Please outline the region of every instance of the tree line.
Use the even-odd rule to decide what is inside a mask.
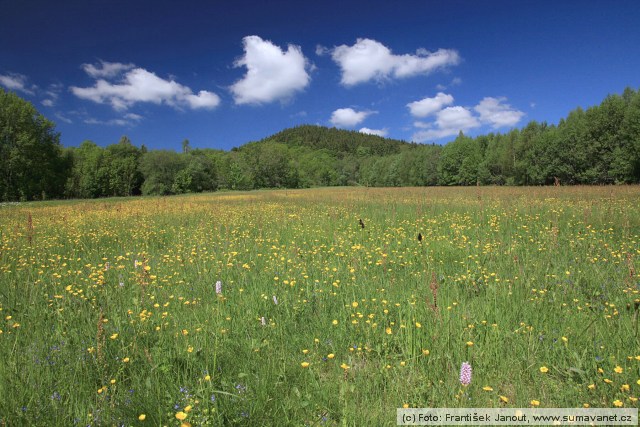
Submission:
[[[117,142],[103,148],[88,140],[77,147],[62,147],[55,125],[39,113],[33,105],[14,94],[0,89],[0,201],[35,200],[50,198],[89,198],[138,195],[164,195],[222,190],[246,190],[262,188],[295,188],[354,185],[381,186],[492,185],[609,184],[640,183],[640,92],[628,88],[620,95],[609,95],[600,105],[572,111],[555,126],[531,121],[524,128],[472,138],[461,133],[452,141],[444,145],[410,143],[357,132],[307,125],[286,129],[265,139],[226,151],[210,149],[192,149],[188,140],[183,141],[181,153],[168,150],[152,150],[136,146],[125,135]]]

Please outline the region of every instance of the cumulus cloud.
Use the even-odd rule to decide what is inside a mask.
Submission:
[[[505,103],[506,98],[502,97],[501,98],[485,97],[474,109],[479,114],[480,120],[484,123],[490,124],[494,129],[513,126],[519,122],[525,114],[525,113],[516,109]]]
[[[409,54],[399,55],[393,54],[391,50],[376,40],[359,38],[353,46],[344,45],[338,46],[331,50],[332,59],[338,64],[342,72],[341,83],[346,86],[351,86],[371,80],[384,80],[392,77],[397,78],[403,78],[421,74],[427,74],[440,68],[458,64],[460,60],[459,54],[455,50],[445,49],[440,49],[435,52],[430,52],[424,49],[418,49],[414,55]]]
[[[387,128],[379,129],[371,129],[364,127],[359,130],[360,133],[375,135],[382,137],[386,137],[388,134],[388,130]]]
[[[172,79],[168,80],[159,77],[155,74],[142,68],[127,69],[128,65],[116,67],[109,67],[103,62],[101,67],[84,67],[88,74],[94,77],[100,75],[114,77],[119,76],[126,70],[117,83],[100,78],[91,88],[71,87],[70,89],[75,96],[101,104],[108,103],[115,109],[121,111],[126,109],[139,102],[148,102],[160,105],[164,104],[177,108],[185,107],[193,109],[203,108],[210,109],[219,105],[220,97],[214,93],[206,91],[200,91],[197,95],[188,87],[180,84]]]
[[[27,87],[27,82],[28,78],[24,75],[15,73],[9,73],[4,75],[0,75],[0,84],[10,90],[22,92],[30,95],[34,95],[35,86]]]
[[[130,63],[128,64],[108,62],[100,60],[100,65],[88,64],[82,64],[83,70],[89,75],[94,78],[109,78],[114,77],[120,74],[125,71],[135,68],[135,65]]]
[[[472,109],[478,114],[476,115],[468,108],[457,106],[449,107],[438,110],[437,107],[442,107],[444,103],[435,101],[438,99],[452,102],[453,98],[449,99],[444,97],[441,92],[436,97],[424,99],[407,105],[415,117],[425,117],[435,112],[435,122],[416,121],[413,126],[419,130],[414,134],[412,139],[417,142],[422,142],[439,139],[450,136],[456,135],[461,131],[465,132],[483,125],[489,125],[494,129],[513,126],[519,122],[525,114],[506,103],[506,98],[485,97]],[[419,113],[427,113],[421,116],[413,112],[417,108]]]
[[[459,106],[452,107],[448,107],[437,113],[436,125],[440,128],[445,129],[454,129],[463,130],[472,128],[480,125],[478,121],[467,108]]]
[[[466,131],[480,126],[480,122],[472,113],[469,109],[459,106],[445,108],[437,113],[435,123],[430,124],[419,122],[421,128],[426,129],[414,133],[412,139],[417,142],[423,142],[440,139],[449,136],[456,135],[461,131]]]
[[[342,108],[336,110],[332,113],[330,121],[334,126],[341,127],[352,127],[357,125],[366,119],[366,117],[374,113],[370,111],[356,111],[351,108]]]
[[[248,36],[243,39],[244,49],[244,56],[235,61],[234,67],[247,67],[246,75],[230,87],[236,104],[260,104],[289,99],[297,92],[307,87],[311,79],[307,71],[308,63],[299,46],[289,44],[286,52],[271,42],[256,36]]]
[[[454,99],[451,95],[440,92],[433,98],[427,98],[407,104],[411,114],[415,117],[426,117],[440,111],[444,106],[452,104]]]

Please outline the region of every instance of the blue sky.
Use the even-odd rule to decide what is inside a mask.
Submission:
[[[599,104],[608,94],[621,93],[625,87],[640,88],[640,5],[637,1],[455,0],[324,1],[85,0],[0,0],[0,85],[31,101],[41,113],[56,123],[64,146],[77,146],[86,138],[104,146],[127,134],[134,144],[156,149],[179,149],[186,137],[193,147],[229,149],[299,124],[316,124],[374,133],[408,141],[447,143],[461,130],[470,135],[504,132],[533,120],[556,123],[572,109]]]

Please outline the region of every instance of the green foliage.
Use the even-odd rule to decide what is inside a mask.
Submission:
[[[68,168],[68,159],[62,155],[62,151],[59,141],[59,134],[55,132],[55,125],[37,112],[33,105],[14,94],[0,89],[0,201],[33,200],[62,196]]]
[[[173,151],[163,150],[155,150],[147,152],[143,155],[140,163],[140,170],[144,178],[144,182],[142,185],[142,194],[147,195],[165,195],[174,193],[174,187],[177,177],[177,186],[190,185],[190,180],[186,183],[187,179],[183,176],[178,176],[179,172],[186,166],[185,158],[179,154]]]
[[[104,154],[104,150],[91,141],[84,141],[77,149],[69,148],[67,150],[72,160],[72,169],[66,185],[65,193],[68,197],[81,198],[94,198],[105,194],[108,187],[108,176],[105,175],[105,170],[102,165]]]
[[[611,184],[640,183],[640,92],[627,88],[622,95],[609,95],[600,105],[572,111],[555,126],[532,121],[522,129],[513,129],[504,134],[492,133],[472,138],[461,132],[455,140],[444,145],[422,145],[333,128],[305,125],[284,130],[260,141],[249,143],[229,151],[191,149],[188,138],[182,141],[181,152],[149,150],[144,146],[137,148],[125,135],[118,143],[102,148],[87,140],[77,148],[60,149],[59,136],[53,132],[53,124],[37,113],[32,105],[13,94],[1,92],[0,137],[0,200],[26,200],[62,196],[80,198],[136,195],[160,195],[212,191],[220,189],[245,190],[264,188],[300,188],[326,186],[362,185],[366,186],[549,185],[559,181],[563,184]]]
[[[326,149],[332,152],[356,154],[363,156],[377,155],[384,156],[398,153],[403,149],[416,145],[400,141],[354,131],[349,131],[310,125],[303,125],[284,130],[261,141],[272,141],[281,143],[291,146],[300,146],[309,147],[317,150]]]
[[[476,184],[478,177],[478,167],[482,161],[480,147],[477,142],[460,132],[457,138],[452,142],[446,145],[443,149],[439,165],[440,179],[440,184],[445,185],[471,185]]]
[[[108,146],[105,151],[105,167],[107,171],[110,193],[115,196],[129,196],[135,193],[139,189],[141,182],[141,175],[138,169],[139,161],[141,154],[140,150],[136,147],[132,145],[130,140],[124,135],[118,144],[113,144]]]
[[[246,145],[241,152],[241,156],[244,162],[252,170],[252,175],[254,188],[279,188],[283,187],[292,188],[297,188],[299,179],[298,173],[293,164],[289,148],[283,144],[269,141],[258,143],[254,143]]]
[[[214,191],[217,189],[217,173],[214,160],[208,157],[203,152],[194,152],[190,151],[185,160],[187,166],[176,173],[172,187],[172,192],[176,194],[197,192]]]

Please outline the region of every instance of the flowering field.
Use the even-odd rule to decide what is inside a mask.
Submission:
[[[204,194],[195,196],[20,204],[0,208],[0,425],[60,426],[139,425],[395,425],[397,407],[638,407],[640,394],[640,187],[560,187],[556,188],[447,188],[379,189],[351,188]]]

